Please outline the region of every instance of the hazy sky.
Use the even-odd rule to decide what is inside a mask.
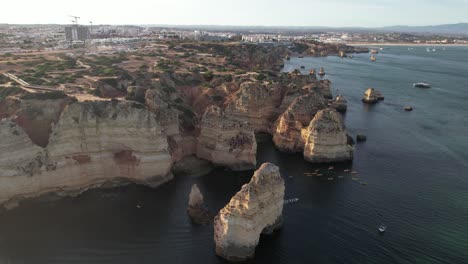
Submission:
[[[40,0],[2,0],[1,9],[0,23],[52,23],[67,24],[72,19],[67,15],[76,15],[82,18],[80,23],[89,24],[90,19],[95,24],[183,24],[226,25],[264,25],[287,26],[362,26],[373,27],[393,25],[423,25],[468,22],[468,0],[315,0],[142,0]]]

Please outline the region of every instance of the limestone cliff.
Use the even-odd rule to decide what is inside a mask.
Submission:
[[[276,108],[281,104],[281,91],[278,85],[258,82],[245,82],[240,85],[240,89],[232,95],[226,106],[226,115],[240,121],[245,121],[249,122],[255,132],[268,132],[270,129],[270,125],[273,123],[277,116]]]
[[[53,126],[48,145],[44,148],[36,146],[25,134],[24,130],[8,121],[4,121],[0,127],[0,133],[4,139],[1,144],[0,161],[0,203],[13,199],[27,197],[32,197],[51,192],[83,191],[90,187],[99,186],[104,183],[124,180],[155,186],[173,178],[170,172],[172,161],[168,149],[166,135],[161,132],[161,128],[153,114],[146,110],[143,105],[131,102],[105,101],[95,101],[93,102],[76,102],[69,105],[63,111],[57,124]]]
[[[318,112],[308,127],[303,136],[306,140],[304,151],[304,158],[310,162],[335,162],[352,160],[353,156],[353,147],[348,144],[348,140],[344,123],[342,116],[335,109],[325,109]]]
[[[275,124],[275,128],[272,132],[273,136],[273,141],[276,147],[282,151],[293,152],[301,152],[304,148],[305,143],[301,135],[301,131],[307,127],[318,111],[326,108],[326,100],[318,93],[310,92],[307,94],[296,98],[288,108],[278,119]]]
[[[279,228],[282,222],[282,211],[283,207],[285,186],[278,167],[270,163],[264,163],[254,174],[251,180],[248,184],[243,185],[241,190],[235,195],[225,207],[220,210],[214,221],[214,237],[216,248],[216,254],[230,261],[241,261],[253,257],[262,232],[269,233],[273,230]]]
[[[338,112],[343,113],[345,113],[347,110],[347,101],[344,96],[340,95],[338,95],[333,101],[331,105],[331,107],[335,108]]]
[[[225,166],[234,170],[243,170],[255,168],[256,162],[256,154],[257,144],[255,138],[254,131],[247,122],[234,119],[228,116],[218,106],[211,106],[206,111],[201,120],[201,125],[200,134],[198,138],[197,151],[197,157],[211,161],[215,165]]]

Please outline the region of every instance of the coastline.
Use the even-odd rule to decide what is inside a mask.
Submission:
[[[366,43],[358,42],[354,43],[352,42],[348,42],[350,43],[346,43],[346,45],[357,46],[417,46],[426,47],[430,46],[430,47],[434,46],[445,47],[468,47],[468,44],[426,44],[406,43]]]

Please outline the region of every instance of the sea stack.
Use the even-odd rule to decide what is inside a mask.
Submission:
[[[302,130],[306,129],[317,112],[326,108],[326,101],[321,94],[310,90],[309,94],[297,97],[288,108],[278,119],[274,126],[273,137],[273,141],[275,145],[279,150],[287,152],[302,152],[304,148],[304,141],[301,136]]]
[[[333,101],[331,105],[334,108],[339,112],[341,113],[345,113],[347,110],[347,101],[344,96],[340,95],[338,95]]]
[[[204,204],[204,197],[202,193],[200,191],[197,185],[198,184],[193,184],[189,196],[189,201],[188,203],[187,212],[193,223],[198,224],[207,224],[212,221],[212,217]]]
[[[278,167],[270,163],[264,163],[255,172],[250,182],[242,186],[241,190],[235,194],[228,204],[220,210],[214,221],[214,237],[216,248],[216,254],[230,261],[242,261],[253,257],[261,234],[268,234],[281,227],[282,221],[282,211],[283,207],[285,186]]]
[[[362,100],[364,103],[373,104],[377,103],[379,100],[379,93],[373,88],[369,88],[365,91],[363,99]]]
[[[319,111],[311,122],[307,130],[307,138],[304,150],[304,157],[307,161],[315,163],[338,162],[352,160],[353,156],[353,147],[349,145],[346,130],[342,116],[335,110],[330,108]]]

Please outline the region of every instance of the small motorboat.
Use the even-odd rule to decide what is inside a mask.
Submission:
[[[284,204],[286,204],[297,203],[299,200],[299,198],[292,198],[290,199],[284,200]]]
[[[301,69],[304,69],[306,67],[304,66],[300,66]]]
[[[375,62],[376,60],[376,56],[374,55],[372,55],[370,59],[370,61]]]
[[[386,226],[385,224],[381,224],[378,229],[380,233],[381,233],[385,232],[387,227]]]
[[[316,73],[315,69],[311,69],[309,72],[310,75],[315,75]]]
[[[427,83],[421,82],[417,83],[415,83],[414,82],[413,87],[418,88],[431,88],[431,85]]]
[[[376,49],[372,49],[371,52],[371,54],[377,54],[380,52]]]

